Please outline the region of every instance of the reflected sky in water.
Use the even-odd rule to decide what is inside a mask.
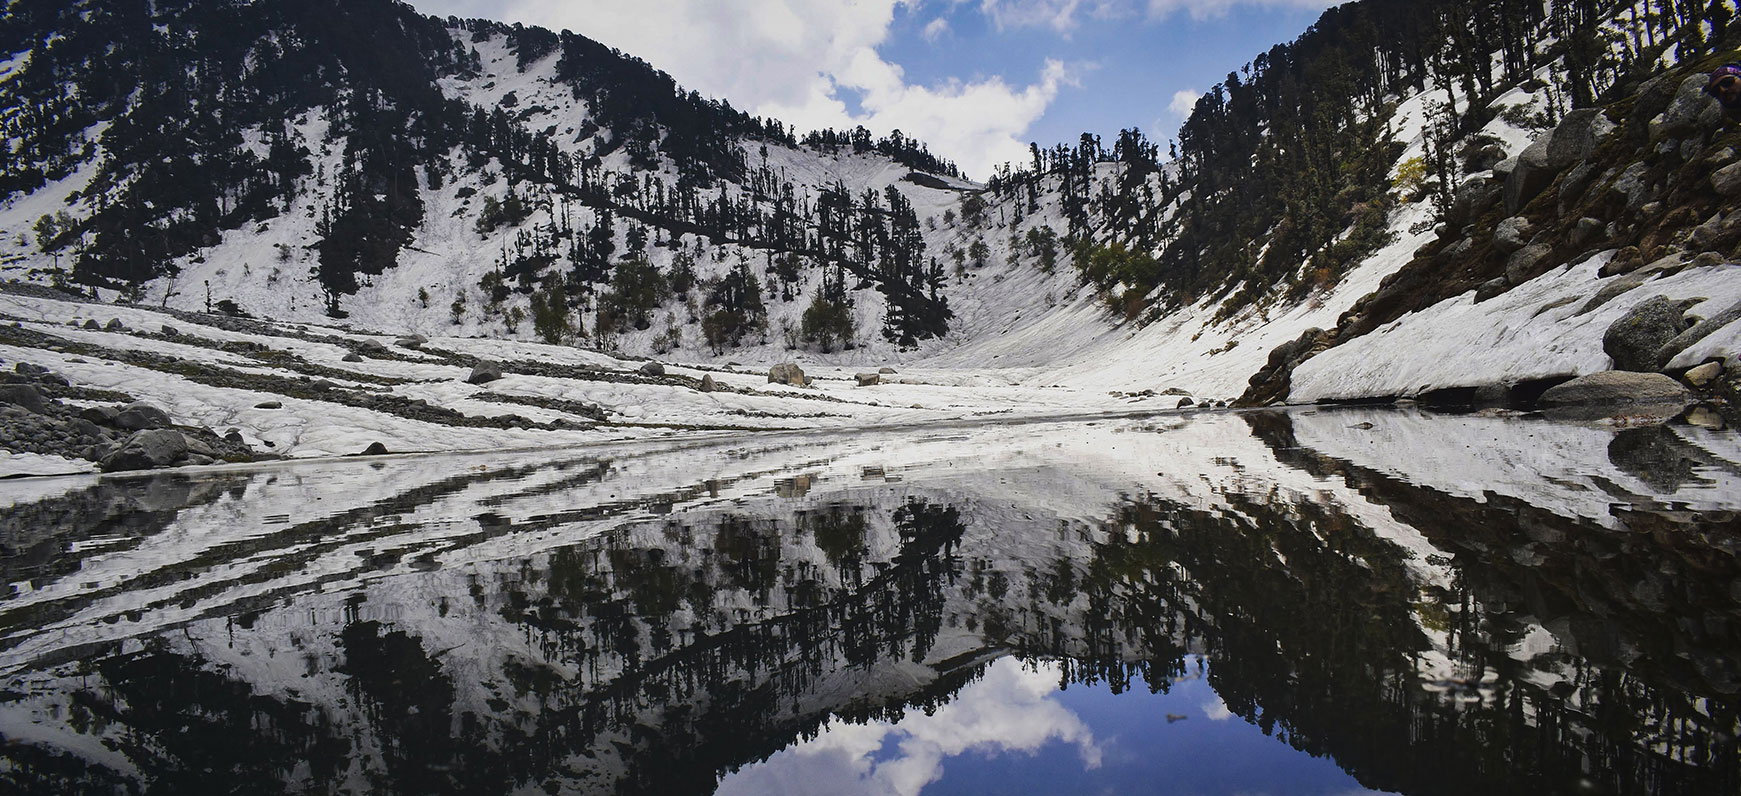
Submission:
[[[1204,680],[1205,661],[1195,658],[1191,675],[1177,678],[1166,693],[1151,692],[1139,677],[1128,692],[1115,694],[1104,684],[1077,684],[1060,690],[1062,669],[1053,663],[1002,658],[990,664],[982,676],[933,713],[911,708],[898,721],[828,722],[817,735],[724,778],[718,791],[722,796],[813,793],[819,789],[844,796],[900,796],[1031,792],[1043,783],[1067,783],[1071,793],[1313,794],[1339,795],[1371,793],[1330,760],[1304,755],[1233,716]]]
[[[816,433],[683,440],[636,447],[311,462],[118,478],[85,477],[0,483],[0,791],[24,793],[866,793],[1741,793],[1741,556],[1741,445],[1728,430],[1687,424],[1619,429],[1524,417],[1362,409],[1112,418],[1078,422],[963,425],[923,432]]]

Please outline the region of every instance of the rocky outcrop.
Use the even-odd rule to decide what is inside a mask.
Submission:
[[[880,383],[880,374],[876,373],[857,373],[855,376],[858,387],[875,386]]]
[[[151,429],[136,432],[122,443],[119,448],[101,460],[100,467],[105,472],[156,468],[172,465],[187,457],[190,449],[186,437],[178,431],[171,429]]]
[[[1643,84],[1632,96],[1613,96],[1609,107],[1577,109],[1516,156],[1494,166],[1490,180],[1474,177],[1457,189],[1433,240],[1421,247],[1410,262],[1383,279],[1375,291],[1359,299],[1340,317],[1327,345],[1309,347],[1303,357],[1294,343],[1257,373],[1238,404],[1255,405],[1286,400],[1292,368],[1321,349],[1355,340],[1409,314],[1470,291],[1483,302],[1608,249],[1620,250],[1600,272],[1603,280],[1577,314],[1589,312],[1657,277],[1686,269],[1741,261],[1741,211],[1734,210],[1734,198],[1741,195],[1741,160],[1717,102],[1702,91],[1706,75],[1690,66],[1673,70]],[[1619,367],[1658,371],[1691,342],[1680,337],[1694,331],[1683,327],[1653,350],[1642,340],[1635,340]],[[1556,323],[1554,317],[1538,313],[1529,323]],[[1717,326],[1700,323],[1699,334],[1710,334]],[[1531,333],[1552,338],[1551,329]],[[1487,194],[1496,189],[1500,195],[1496,203]]]
[[[666,369],[662,363],[650,361],[643,364],[639,367],[637,372],[641,375],[649,377],[662,377],[666,375]]]
[[[39,388],[34,385],[26,384],[0,384],[0,404],[8,404],[20,407],[32,413],[41,414],[46,411],[46,402]]]
[[[1312,327],[1302,332],[1299,337],[1272,350],[1264,367],[1250,378],[1247,391],[1234,404],[1240,406],[1264,405],[1284,400],[1289,392],[1292,371],[1299,363],[1334,344],[1334,335],[1316,327]]]

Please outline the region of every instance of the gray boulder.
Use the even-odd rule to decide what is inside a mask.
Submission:
[[[1648,168],[1643,162],[1632,164],[1618,174],[1608,188],[1625,199],[1627,211],[1638,211],[1655,197],[1655,191],[1646,180]]]
[[[1734,197],[1741,194],[1741,162],[1735,162],[1716,170],[1710,175],[1710,182],[1714,190],[1721,195],[1727,197]]]
[[[1509,254],[1523,248],[1535,232],[1535,227],[1526,217],[1514,216],[1501,221],[1495,228],[1493,236],[1493,247],[1503,253]]]
[[[879,374],[896,374],[897,372],[895,368],[885,366],[878,369]]]
[[[1511,254],[1507,261],[1505,269],[1506,279],[1513,285],[1520,285],[1541,273],[1540,264],[1552,255],[1552,247],[1544,243],[1537,243],[1528,245]]]
[[[101,330],[102,326],[94,319],[87,319],[81,328],[88,330]]]
[[[1699,300],[1674,300],[1660,294],[1643,300],[1610,325],[1603,336],[1603,349],[1612,359],[1616,370],[1640,372],[1658,371],[1657,352],[1665,345],[1687,329],[1683,319],[1685,311]]]
[[[1515,214],[1552,183],[1558,171],[1549,166],[1549,146],[1552,136],[1551,132],[1538,139],[1517,156],[1515,164],[1504,182],[1502,196],[1507,214]]]
[[[390,351],[386,345],[377,340],[370,339],[362,341],[356,349],[358,353],[365,354],[374,357],[382,357],[390,354]]]
[[[100,405],[83,409],[80,413],[80,417],[96,424],[106,426],[113,426],[115,419],[122,409],[112,405]]]
[[[661,363],[657,362],[649,361],[640,366],[637,370],[641,375],[651,377],[662,377],[666,375],[666,369]]]
[[[416,348],[428,342],[427,338],[420,334],[411,334],[396,339],[395,344],[401,347],[410,348]]]
[[[1548,167],[1557,173],[1588,157],[1616,127],[1606,116],[1603,108],[1585,108],[1569,111],[1548,137],[1546,159]]]
[[[351,363],[364,361],[364,358],[359,354],[355,352],[349,352],[342,359],[343,362],[349,362]]]
[[[706,393],[710,393],[717,390],[717,385],[711,374],[704,374],[698,387],[699,391]]]
[[[1633,404],[1685,404],[1691,398],[1688,389],[1669,377],[1659,373],[1643,373],[1616,371],[1603,371],[1577,378],[1549,389],[1539,398],[1542,404],[1549,407]]]
[[[486,360],[481,360],[474,367],[467,379],[468,384],[481,384],[500,379],[503,375],[501,365],[497,362]]]
[[[874,386],[880,383],[880,373],[856,373],[855,377],[857,381],[857,386],[863,387],[868,386]]]
[[[145,402],[135,402],[123,408],[115,415],[114,423],[117,427],[127,430],[160,429],[173,425],[172,419],[162,410]]]
[[[0,404],[9,404],[21,407],[35,414],[44,414],[47,410],[47,404],[39,389],[35,385],[23,384],[0,384]]]
[[[1502,294],[1509,289],[1510,285],[1504,277],[1498,277],[1485,282],[1476,288],[1475,302],[1480,303]]]
[[[114,332],[124,331],[126,327],[118,318],[111,318],[103,328],[107,331]]]
[[[257,403],[254,408],[271,410],[283,408],[283,402],[274,400]]]
[[[1192,406],[1196,403],[1191,397],[1183,397],[1176,403],[1176,408],[1187,408]]]
[[[1659,368],[1666,367],[1673,358],[1685,349],[1720,329],[1741,320],[1741,302],[1737,302],[1713,316],[1699,321],[1678,334],[1663,344],[1654,354],[1654,360]]]
[[[1459,229],[1477,219],[1498,201],[1502,195],[1502,186],[1493,180],[1472,180],[1456,190],[1451,206],[1446,211],[1446,222],[1449,229]]]
[[[166,324],[161,326],[161,334],[166,337],[172,338],[176,338],[180,336],[179,330]]]
[[[1669,138],[1682,138],[1701,129],[1709,129],[1721,123],[1723,115],[1719,103],[1703,90],[1709,78],[1703,74],[1694,74],[1683,79],[1664,111],[1649,122],[1649,140],[1654,142]]]
[[[781,363],[772,367],[768,373],[768,382],[793,386],[804,386],[809,381],[800,367],[793,363]]]
[[[374,441],[362,451],[360,455],[372,456],[381,455],[387,455],[391,452],[380,441]]]
[[[136,432],[100,462],[100,468],[106,472],[142,469],[167,466],[184,457],[189,451],[187,440],[180,432],[170,429],[154,429]]]

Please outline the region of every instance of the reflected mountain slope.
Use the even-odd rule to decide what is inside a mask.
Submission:
[[[1164,694],[1202,671],[1222,710],[1305,756],[1331,758],[1364,787],[1405,793],[1722,792],[1738,782],[1736,669],[1733,451],[1678,425],[1640,446],[1630,432],[1516,419],[1496,436],[1492,418],[1373,410],[1212,415],[691,442],[670,447],[320,462],[136,479],[88,479],[36,499],[18,497],[0,530],[11,593],[0,605],[0,781],[22,793],[184,793],[210,790],[315,793],[711,793],[726,774],[814,740],[868,753],[984,683],[1019,695],[1039,674],[1063,687]],[[1018,699],[1051,730],[1007,748],[1063,742],[1084,762],[1105,738],[1029,697]],[[1674,480],[1639,477],[1633,450],[1686,462]],[[1444,454],[1409,457],[1362,435],[1385,434]],[[942,759],[917,758],[909,783],[932,782]]]

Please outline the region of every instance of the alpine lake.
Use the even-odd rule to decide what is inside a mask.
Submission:
[[[0,792],[23,794],[783,794],[1177,793],[1182,794],[1741,794],[1741,439],[1716,420],[1633,426],[1558,422],[1534,415],[1353,407],[1088,418],[871,431],[722,436],[578,449],[365,458],[0,482]]]

